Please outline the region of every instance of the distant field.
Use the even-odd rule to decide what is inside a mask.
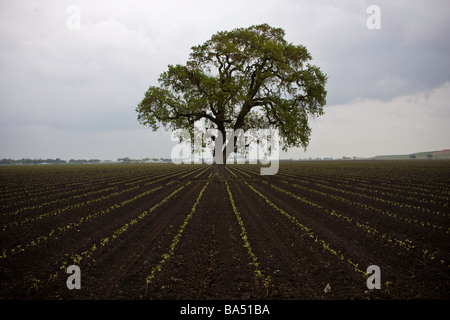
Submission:
[[[260,176],[257,165],[228,165],[226,179],[211,178],[211,167],[205,165],[175,165],[171,164],[12,166],[0,166],[0,299],[450,299],[450,293],[450,161],[366,161],[282,162],[276,176]],[[81,289],[68,290],[66,283],[69,276],[65,269],[70,265],[79,266],[81,273]],[[369,265],[377,265],[381,271],[381,289],[368,289],[366,272]]]

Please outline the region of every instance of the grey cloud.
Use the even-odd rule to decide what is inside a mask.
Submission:
[[[439,0],[431,1],[293,1],[236,1],[171,1],[67,1],[45,0],[34,2],[18,0],[0,3],[0,112],[1,140],[5,140],[0,153],[26,157],[31,147],[18,135],[24,127],[31,136],[34,129],[44,140],[52,136],[44,132],[58,133],[61,139],[76,140],[76,133],[91,140],[92,147],[81,147],[82,143],[75,143],[80,149],[80,157],[102,158],[102,154],[112,154],[100,141],[112,148],[104,139],[109,135],[117,137],[116,131],[126,132],[132,146],[132,134],[142,129],[137,123],[134,108],[142,98],[149,85],[156,85],[159,74],[165,70],[168,64],[184,63],[188,58],[191,46],[201,44],[218,31],[264,23],[285,29],[288,41],[306,45],[313,57],[313,62],[329,75],[327,108],[369,99],[387,102],[398,97],[440,87],[450,78],[450,66],[447,62],[450,51],[450,42],[446,41],[450,30],[450,23],[447,18],[448,2]],[[381,30],[368,30],[366,26],[366,7],[371,4],[378,4],[381,9]],[[67,7],[75,2],[81,13],[81,29],[69,30],[66,25],[68,17]],[[63,152],[69,152],[55,142],[54,153]],[[52,149],[49,141],[45,148],[46,152]],[[123,145],[115,148],[128,148]],[[95,134],[102,138],[95,139]]]

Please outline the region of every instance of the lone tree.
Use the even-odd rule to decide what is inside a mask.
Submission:
[[[227,132],[243,130],[276,128],[279,133],[280,143],[283,150],[293,147],[307,147],[311,130],[308,123],[309,117],[322,116],[327,94],[325,87],[327,76],[317,67],[307,62],[312,59],[305,46],[289,43],[284,39],[285,33],[283,29],[263,24],[229,31],[218,32],[202,45],[192,47],[190,58],[185,65],[169,65],[168,70],[160,75],[159,86],[151,86],[136,109],[140,124],[150,126],[155,132],[161,125],[166,129],[188,129],[193,133],[194,123],[203,119],[207,127],[217,129],[219,139],[213,136],[216,152],[213,160],[214,172],[220,175],[233,148],[226,145],[234,146],[237,138],[227,140]]]

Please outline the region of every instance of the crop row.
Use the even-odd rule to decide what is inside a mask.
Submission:
[[[273,194],[267,195],[257,187],[257,182],[253,183],[250,181],[259,181],[254,179],[243,179],[242,181],[256,194],[264,200],[266,204],[285,217],[302,231],[302,233],[312,240],[313,243],[317,244],[333,255],[339,260],[345,262],[364,278],[369,277],[364,269],[360,267],[360,263],[356,262],[352,253],[353,251],[346,253],[346,247],[336,247],[334,241],[329,242],[312,228],[301,221],[301,216],[295,216],[291,214],[285,209],[281,208],[273,199]],[[269,185],[276,190],[292,197],[314,208],[319,209],[333,217],[334,217],[358,229],[369,233],[379,237],[380,240],[385,241],[389,244],[394,244],[399,247],[410,251],[414,251],[418,258],[423,252],[423,257],[435,260],[441,265],[446,265],[446,260],[437,258],[432,250],[415,247],[411,240],[402,240],[385,233],[383,234],[378,230],[367,224],[356,221],[354,217],[347,216],[342,213],[324,206],[317,202],[311,201],[303,197],[297,195],[292,192],[285,190],[274,184],[270,183],[262,178],[261,183]],[[386,275],[383,280],[384,284],[385,292],[388,293],[393,280],[386,281]],[[248,177],[249,175],[244,173],[244,171],[233,166],[233,171],[238,172]],[[370,250],[365,254],[370,255]],[[368,248],[362,248],[364,251]]]
[[[1,252],[0,259],[4,259],[12,255],[23,252],[28,248],[37,247],[41,242],[49,240],[53,237],[60,236],[62,233],[71,229],[79,228],[84,223],[89,222],[114,210],[118,209],[139,199],[163,188],[163,186],[158,186],[158,187],[148,190],[122,201],[113,204],[104,209],[99,210],[93,213],[90,213],[82,217],[76,221],[70,222],[63,226],[59,226],[47,233],[39,236],[26,243],[19,244],[10,249],[3,248]],[[159,179],[151,181],[147,185],[153,184],[167,179],[167,176]],[[165,188],[176,181],[172,180],[165,184]],[[183,177],[202,169],[198,169],[183,175]],[[203,173],[206,170],[202,170],[196,177]],[[177,175],[178,173],[169,175],[172,177]]]
[[[146,191],[126,200],[113,204],[106,208],[82,217],[77,221],[71,222],[63,226],[56,227],[57,230],[53,229],[47,234],[41,235],[25,244],[18,244],[13,248],[8,250],[3,248],[1,258],[6,258],[8,256],[23,252],[28,248],[37,247],[41,242],[49,240],[57,235],[60,236],[62,233],[71,229],[79,228],[83,223],[94,220],[95,219],[132,202],[147,195],[163,188],[161,185],[157,187]],[[170,185],[174,183],[174,181],[171,181],[166,184],[166,186]]]
[[[304,170],[300,173],[291,172],[288,165],[287,167],[279,173],[294,176],[298,178],[302,177],[308,179],[304,181],[309,181],[313,180],[330,182],[331,181],[348,185],[352,183],[370,188],[372,190],[386,190],[396,194],[403,193],[408,194],[420,199],[424,197],[429,197],[435,199],[447,201],[449,200],[449,195],[448,184],[440,183],[436,185],[427,184],[424,182],[419,182],[406,179],[402,176],[400,181],[387,178],[381,178],[379,177],[383,170],[377,170],[376,173],[364,178],[366,168],[357,170],[355,171],[353,167],[351,172],[346,172],[346,176],[339,176],[336,171],[340,170],[334,170],[332,174],[325,175],[322,168],[316,173],[312,173],[307,170]],[[441,176],[443,173],[437,173],[436,177]]]
[[[260,268],[260,265],[258,261],[257,257],[254,253],[249,240],[247,231],[240,213],[236,206],[235,202],[232,195],[229,185],[227,181],[225,181],[227,191],[232,208],[235,216],[241,229],[240,235],[244,243],[244,245],[251,260],[250,264],[255,270],[255,274],[257,278],[261,281],[265,289],[267,294],[269,286],[271,280],[270,276],[264,276]],[[237,176],[232,171],[227,168],[229,172],[231,172],[233,176],[237,178]]]
[[[95,189],[92,191],[83,193],[71,196],[67,196],[67,193],[61,193],[51,196],[51,198],[57,197],[58,198],[43,202],[42,203],[43,197],[37,197],[16,203],[10,205],[12,206],[20,206],[19,208],[13,211],[8,212],[1,214],[4,216],[15,215],[23,213],[30,210],[34,210],[46,207],[47,206],[58,204],[63,202],[67,202],[73,200],[84,197],[90,197],[94,195],[99,193],[106,192],[117,189],[117,186],[113,186],[111,187],[98,190],[94,187],[88,188],[81,190],[75,190],[71,193]],[[33,201],[37,201],[40,200],[39,204],[25,206],[24,203],[28,203]],[[3,210],[4,209],[10,206],[3,206]]]
[[[351,258],[346,257],[341,250],[334,249],[330,243],[326,241],[321,238],[309,227],[302,223],[295,217],[289,214],[289,213],[282,209],[273,202],[265,195],[263,194],[245,180],[242,181],[249,187],[250,191],[251,190],[259,196],[271,207],[279,213],[285,217],[295,225],[300,228],[301,231],[315,243],[317,243],[323,247],[323,249],[331,253],[340,259],[340,260],[345,261],[353,267],[356,272],[360,273],[363,277],[367,277],[367,273],[363,270],[359,268],[359,264],[352,261]]]
[[[299,228],[306,237],[310,238],[312,242],[317,244],[321,246],[324,250],[336,256],[339,260],[344,261],[349,264],[352,268],[364,278],[365,278],[369,275],[365,271],[360,268],[358,263],[356,263],[349,257],[345,256],[341,250],[335,250],[332,246],[332,244],[319,237],[311,228],[307,226],[292,215],[278,206],[265,195],[244,179],[242,180],[244,184],[251,190],[265,201],[266,204],[286,218],[297,227]],[[252,176],[245,172],[245,170],[240,170],[233,166],[233,170],[229,170],[236,179],[238,177],[233,171],[236,171],[249,178]],[[311,202],[306,202],[311,205],[316,205]],[[266,183],[263,179],[261,182]],[[227,187],[228,189],[228,182]]]
[[[14,187],[6,181],[4,186],[9,190],[8,193],[2,192],[1,195],[2,201],[10,201],[21,198],[32,199],[37,196],[41,196],[50,192],[53,193],[56,191],[64,190],[68,191],[77,190],[85,186],[97,185],[104,183],[114,183],[130,179],[130,175],[124,170],[116,170],[110,173],[104,166],[102,170],[94,171],[94,167],[76,167],[61,167],[47,168],[45,175],[33,178],[36,173],[33,171],[27,174],[25,182]],[[143,171],[138,177],[135,171],[131,179],[135,179],[149,174]],[[49,181],[44,178],[53,175],[57,177],[53,181]],[[16,178],[20,171],[15,173]],[[10,168],[17,171],[17,168]],[[153,174],[154,170],[149,172]]]
[[[53,216],[60,214],[73,209],[77,209],[91,204],[115,197],[134,190],[139,189],[141,185],[127,184],[132,186],[131,187],[123,190],[118,191],[105,195],[96,198],[92,198],[84,201],[68,205],[64,207],[55,209],[51,211],[46,212],[33,217],[26,217],[17,219],[1,226],[1,230],[4,231],[12,227],[20,226],[26,223],[44,219]],[[144,178],[134,182],[134,183],[150,180],[150,181],[144,184],[147,186],[166,179],[176,177],[174,176],[178,175],[184,172],[182,171],[164,177],[156,180],[152,180],[152,178]],[[180,178],[184,177],[192,173],[192,172],[184,173]],[[100,191],[110,190],[112,188],[105,188]],[[197,168],[194,172],[195,172],[203,168]],[[39,207],[37,206],[30,209],[35,209]],[[86,192],[84,195],[86,196]]]
[[[370,226],[368,222],[357,221],[354,217],[350,217],[335,209],[332,209],[324,206],[319,203],[293,193],[266,181],[262,180],[261,182],[269,185],[276,190],[288,195],[293,198],[302,202],[321,211],[337,218],[342,221],[353,224],[357,227],[365,231],[370,234],[378,236],[382,240],[408,250],[414,250],[432,260],[437,260],[445,266],[446,262],[444,258],[438,258],[435,254],[431,254],[432,250],[429,248],[416,248],[412,240],[408,239],[400,239],[388,233],[383,232],[372,226]],[[409,222],[414,221],[414,219],[409,219],[395,216],[384,210],[378,209],[363,203],[356,202],[333,194],[327,193],[307,187],[298,185],[294,183],[291,184],[287,181],[281,180],[279,181],[285,184],[291,186],[326,197],[341,201],[352,205],[356,205],[365,209],[377,212],[384,212],[384,214],[389,215],[398,219]],[[445,229],[428,223],[422,222],[420,225],[424,227],[430,227],[435,230],[443,230]],[[242,170],[238,170],[242,173],[245,174]],[[295,178],[290,178],[291,180],[295,180]],[[332,190],[336,192],[340,190]],[[448,234],[448,230],[444,232]]]
[[[177,188],[167,196],[147,210],[128,221],[109,235],[99,240],[83,251],[70,254],[65,254],[68,258],[58,264],[60,266],[55,271],[47,276],[40,279],[34,277],[31,281],[28,291],[28,293],[34,290],[38,290],[39,286],[42,284],[51,282],[57,279],[60,272],[65,271],[68,265],[73,264],[78,264],[87,259],[91,258],[94,253],[99,249],[111,244],[116,239],[128,230],[132,226],[142,220],[162,205],[167,202],[182,190],[191,184],[193,180],[189,180],[183,185]],[[202,170],[195,176],[197,177],[208,169],[201,168],[194,171]],[[147,194],[152,191],[160,190],[160,187],[151,190],[144,192]],[[135,200],[133,198],[123,201],[127,203]],[[193,172],[190,172],[183,176],[191,174]],[[137,196],[140,197],[144,195],[142,194]],[[170,182],[167,184],[171,184],[174,182]],[[109,208],[115,207],[114,205]],[[47,279],[45,283],[45,278]]]
[[[309,177],[308,180],[302,179],[297,175],[290,174],[285,172],[281,175],[293,177],[305,183],[317,181],[329,184],[332,180],[339,186],[346,188],[354,189],[363,191],[367,197],[367,193],[375,193],[394,198],[399,198],[422,203],[428,203],[434,205],[440,205],[446,208],[448,207],[448,193],[442,190],[443,194],[426,192],[413,192],[415,191],[401,189],[393,185],[386,186],[376,185],[368,183],[364,183],[356,179],[353,181],[357,186],[350,184],[348,180],[318,177]],[[412,195],[402,196],[402,193],[409,194],[414,194]],[[438,200],[429,199],[427,198],[434,198]],[[422,208],[425,212],[428,209]]]
[[[181,238],[184,231],[185,231],[186,227],[194,214],[199,203],[203,195],[204,191],[208,185],[210,181],[207,181],[201,190],[196,200],[189,213],[184,220],[177,233],[172,240],[170,247],[168,252],[162,255],[159,263],[152,267],[151,273],[147,276],[145,280],[147,285],[147,291],[150,284],[151,284],[157,273],[157,272],[161,271],[162,266],[175,254],[175,249]],[[192,182],[190,181],[187,183],[189,184]]]
[[[349,199],[344,197],[314,189],[313,189],[309,183],[308,186],[300,185],[296,183],[292,183],[291,185],[296,188],[321,195],[327,197],[361,208],[367,211],[371,211],[382,214],[391,218],[409,223],[415,224],[434,230],[440,231],[446,233],[450,233],[450,228],[446,228],[445,226],[423,221],[413,217],[405,217],[397,213],[395,213],[385,209],[381,209],[369,204]],[[373,200],[386,204],[393,204],[399,207],[408,207],[417,209],[418,207],[402,203],[386,200],[382,198],[369,196],[364,194],[357,193],[356,195],[366,198],[370,197]],[[433,213],[437,215],[445,216],[445,213],[436,212],[423,208],[418,208],[423,211]],[[298,178],[288,174],[279,174],[288,179],[294,181]],[[352,194],[352,192],[339,189],[333,188],[332,192],[338,192]],[[303,182],[305,179],[299,179]],[[253,170],[252,173],[257,174]],[[331,189],[331,187],[320,185],[327,187]]]
[[[31,203],[39,201],[39,207],[43,207],[47,205],[69,200],[73,198],[90,195],[89,190],[94,190],[93,192],[99,192],[113,188],[123,184],[124,185],[131,185],[143,181],[156,178],[167,175],[168,176],[174,175],[170,172],[163,171],[162,173],[158,173],[147,176],[149,175],[134,176],[130,178],[130,176],[109,178],[100,179],[92,183],[79,182],[75,184],[80,185],[75,188],[74,185],[68,184],[64,187],[71,187],[68,190],[60,192],[55,192],[48,194],[47,192],[25,193],[26,199],[21,201],[13,202],[12,201],[6,202],[7,199],[2,198],[2,209],[14,206],[20,206],[20,208],[15,211],[3,214],[6,215],[16,214],[30,209],[31,208],[35,208],[38,206],[23,206],[27,203]],[[104,182],[108,186],[106,189],[96,190],[99,185],[103,184]],[[75,193],[79,193],[80,195],[68,196]],[[45,199],[55,199],[53,200],[45,201]],[[180,170],[180,173],[184,172]]]
[[[312,207],[320,209],[323,212],[337,218],[342,221],[349,223],[354,223],[354,225],[361,229],[370,234],[379,235],[383,239],[390,243],[394,243],[408,250],[414,248],[414,246],[410,240],[404,241],[391,236],[385,233],[381,233],[380,231],[366,223],[362,223],[356,220],[352,217],[350,217],[334,209],[330,209],[325,207],[318,203],[310,200],[304,197],[301,197],[279,187],[273,184],[270,184],[266,181],[262,181],[263,183],[268,184],[273,188],[281,192],[290,196],[295,199],[307,204]]]
[[[316,185],[321,187],[326,188],[335,192],[344,193],[371,200],[373,200],[385,203],[401,208],[407,208],[419,211],[430,214],[437,215],[446,216],[447,214],[446,212],[434,211],[423,207],[410,204],[404,202],[400,202],[369,195],[366,193],[359,193],[339,188],[332,187],[327,185],[316,183]],[[405,200],[410,200],[409,198]]]
[[[294,187],[316,193],[354,206],[364,209],[364,210],[378,213],[396,220],[419,225],[423,227],[429,228],[433,230],[441,231],[445,233],[450,233],[450,228],[446,228],[442,225],[438,225],[428,222],[427,222],[414,218],[403,217],[397,213],[392,212],[388,210],[378,208],[368,204],[361,202],[351,200],[340,196],[311,189],[307,187],[292,183],[291,185]]]
[[[126,174],[109,179],[100,173],[95,177],[102,177],[102,181],[93,178],[90,185],[80,181],[76,184],[79,188],[61,192],[59,188],[53,189],[54,193],[36,194],[30,198],[9,199],[3,209],[13,207],[14,211],[2,214],[2,239],[15,238],[0,248],[0,261],[7,268],[23,257],[25,261],[43,250],[52,249],[38,267],[23,277],[29,294],[54,281],[72,264],[78,265],[102,260],[104,266],[107,260],[99,259],[100,254],[128,254],[128,251],[109,251],[119,243],[126,244],[129,239],[127,234],[136,239],[147,226],[145,217],[163,215],[161,206],[169,202],[168,210],[175,207],[166,220],[176,218],[178,228],[164,234],[164,241],[157,240],[160,249],[163,241],[162,254],[153,259],[152,263],[137,270],[142,285],[153,286],[161,270],[170,272],[170,260],[177,254],[190,232],[193,217],[202,212],[207,187],[215,183],[224,183],[220,187],[227,192],[220,196],[227,198],[228,215],[237,223],[238,240],[244,248],[243,255],[251,268],[248,274],[252,273],[268,294],[272,281],[271,274],[266,274],[265,256],[257,256],[260,243],[252,225],[245,219],[252,218],[253,211],[246,212],[237,199],[243,199],[236,190],[250,194],[248,208],[255,206],[265,214],[258,214],[260,219],[275,220],[278,232],[277,236],[287,228],[289,237],[298,237],[300,246],[313,246],[313,252],[321,252],[316,261],[322,260],[322,255],[326,260],[354,270],[357,277],[368,278],[364,265],[374,251],[374,256],[380,254],[381,260],[397,261],[391,254],[412,258],[411,262],[425,265],[419,255],[435,261],[431,270],[441,270],[449,255],[424,239],[429,235],[444,239],[450,232],[444,219],[448,217],[444,198],[432,198],[423,190],[423,199],[417,194],[405,196],[394,191],[397,186],[370,185],[369,179],[358,181],[358,171],[346,178],[345,174],[319,176],[320,170],[309,175],[292,174],[288,167],[282,167],[277,176],[261,176],[254,166],[226,166],[233,179],[205,179],[195,180],[210,170],[210,166],[175,167],[172,171],[167,170],[147,172],[138,168],[132,176]],[[65,239],[71,238],[67,234],[78,229],[83,229],[78,238],[96,229],[81,246],[72,239],[70,246],[52,245],[57,237],[67,232]],[[180,197],[186,199],[194,186],[197,190],[184,209],[179,210],[182,204],[170,205]],[[385,272],[383,276],[384,288],[388,288],[397,275]],[[440,189],[444,197],[446,185],[426,185],[431,190]],[[61,214],[56,220],[50,219],[49,224],[31,224]],[[386,263],[386,270],[400,272],[396,265]],[[154,193],[157,197],[144,210],[143,205]],[[33,230],[23,237],[16,236],[15,231]],[[415,238],[407,236],[415,230],[424,233]],[[362,239],[363,246],[356,248],[354,242]],[[113,221],[113,225],[103,228],[105,221]],[[408,228],[408,224],[424,227]],[[410,215],[417,210],[417,218]],[[52,209],[42,213],[47,206]],[[14,188],[8,190],[12,196]],[[419,218],[430,219],[431,223]],[[30,203],[41,201],[34,206]],[[405,187],[403,195],[409,191]],[[8,218],[16,220],[9,223]],[[47,265],[52,267],[43,271]]]

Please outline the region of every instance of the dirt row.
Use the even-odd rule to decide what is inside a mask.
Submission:
[[[124,225],[162,200],[180,187],[185,185],[189,181],[174,178],[169,186],[165,180],[159,184],[162,188],[134,201],[84,223],[77,227],[60,232],[56,231],[48,240],[40,242],[38,246],[32,246],[21,252],[10,254],[10,249],[15,247],[18,243],[28,244],[31,239],[37,239],[36,235],[48,234],[49,230],[58,226],[63,226],[69,222],[78,221],[82,217],[89,213],[97,212],[142,192],[142,188],[135,189],[133,192],[109,199],[96,204],[84,207],[80,210],[72,210],[62,214],[7,230],[2,233],[2,247],[8,249],[7,259],[1,259],[0,264],[2,279],[1,289],[3,298],[38,298],[42,297],[57,298],[61,297],[60,291],[68,294],[65,282],[67,276],[61,272],[60,267],[65,261],[69,261],[74,254],[80,254],[95,244],[99,244],[100,240],[111,235],[116,230]],[[170,206],[164,210],[164,206],[155,211],[156,215],[150,216],[148,220],[152,221],[150,230],[155,230],[154,237],[159,239],[160,233],[165,224],[159,224],[174,216],[173,211],[177,219],[182,219],[169,207],[176,204],[179,208],[183,208],[183,202],[169,201],[163,205]],[[96,264],[94,256],[100,253],[100,257],[110,250],[114,252],[120,248],[113,245],[99,248],[91,258],[80,264],[80,268],[88,269]],[[188,199],[195,190],[191,188],[186,188],[187,192],[184,196]],[[58,273],[58,281],[48,281],[49,276]],[[38,290],[29,290],[30,286],[38,280]],[[82,296],[92,296],[87,290],[83,290]],[[124,245],[133,248],[134,240]],[[88,272],[83,272],[83,280],[88,276]],[[157,188],[158,184],[154,184],[150,188]],[[175,222],[167,227],[174,228]],[[59,290],[45,289],[47,288],[59,288]],[[114,244],[120,244],[122,239]]]
[[[334,199],[326,195],[329,190],[307,183],[308,188],[298,189],[281,176],[261,177],[247,167],[229,166],[224,178],[212,178],[210,167],[198,166],[195,171],[186,171],[185,178],[178,175],[148,186],[141,185],[132,191],[60,215],[7,230],[1,234],[1,248],[8,248],[8,257],[0,259],[0,298],[6,299],[307,299],[448,299],[450,279],[447,262],[449,257],[448,234],[399,220]],[[10,250],[19,243],[27,243],[41,233],[140,194],[157,186],[159,189],[70,230],[65,231],[19,253],[9,254]],[[96,249],[77,263],[81,271],[81,290],[69,290],[65,284],[69,276],[59,267],[74,255],[94,247]],[[368,290],[366,278],[359,270],[365,270],[370,265],[378,265],[381,270],[381,290]],[[404,248],[393,238],[407,240],[415,248]],[[241,225],[234,212],[227,185],[241,219]],[[368,232],[361,224],[374,227],[379,233]],[[354,202],[365,200],[346,194],[346,198]],[[350,221],[329,213],[330,211],[349,217]],[[292,195],[306,199],[320,206],[296,199]],[[99,245],[106,236],[110,238],[104,246]],[[150,273],[154,275],[151,282],[146,281]],[[123,229],[115,238],[110,236]],[[389,241],[382,234],[390,235]],[[408,211],[398,213],[408,215]]]
[[[438,231],[415,224],[407,223],[370,210],[364,210],[345,203],[343,204],[330,198],[304,189],[300,190],[285,183],[276,183],[277,177],[272,177],[271,182],[289,192],[299,195],[304,199],[312,200],[321,205],[322,209],[303,203],[271,187],[267,184],[257,184],[259,190],[282,208],[304,222],[335,248],[343,251],[345,256],[350,256],[353,260],[358,261],[361,267],[375,264],[382,267],[385,282],[391,283],[389,290],[390,296],[407,299],[412,297],[423,298],[448,297],[449,279],[448,267],[449,252],[449,238],[448,233]],[[350,222],[325,213],[323,209],[343,214],[354,220]],[[375,227],[379,232],[375,234],[366,232],[364,228],[358,227],[358,223]],[[415,246],[406,249],[392,239],[402,239]],[[424,220],[431,217],[424,215]],[[381,234],[388,235],[382,238]],[[434,256],[429,256],[432,251]]]

